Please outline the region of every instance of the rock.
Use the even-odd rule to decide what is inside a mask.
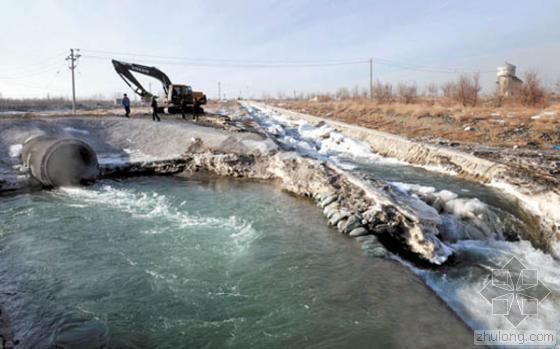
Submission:
[[[329,220],[329,224],[334,226],[338,225],[336,224],[343,219],[347,218],[350,214],[348,211],[336,211],[331,217]]]
[[[379,241],[375,235],[368,235],[366,236],[358,237],[358,238],[362,245],[362,249],[366,252],[367,255],[374,257],[379,257],[379,258],[387,256],[388,252],[385,248]]]
[[[342,233],[347,234],[351,231],[361,226],[361,219],[359,216],[355,215],[351,215],[345,222],[343,226],[339,229]]]
[[[339,232],[344,233],[344,228],[347,223],[347,220],[345,219],[340,220],[337,224],[337,228]]]
[[[365,224],[368,222],[372,222],[376,220],[378,216],[378,215],[383,214],[383,210],[381,206],[377,205],[373,205],[369,207],[367,211],[365,211],[362,215],[363,218],[362,223]]]
[[[352,237],[357,237],[367,235],[370,233],[363,227],[359,227],[359,228],[354,229],[347,234]]]
[[[325,207],[337,200],[337,196],[338,195],[334,194],[327,197],[320,203],[320,207],[324,208]]]
[[[373,230],[375,233],[376,234],[381,234],[387,232],[391,232],[392,228],[393,227],[389,224],[377,224],[373,229]]]
[[[367,254],[373,257],[375,257],[382,258],[387,256],[388,252],[385,248],[381,246],[377,246],[377,247],[367,250]]]
[[[324,208],[323,212],[325,216],[329,219],[339,210],[339,206],[335,201],[328,206]]]

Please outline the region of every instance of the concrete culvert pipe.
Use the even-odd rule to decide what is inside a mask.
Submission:
[[[21,154],[23,163],[30,169],[31,175],[35,178],[43,185],[47,187],[70,186],[88,184],[94,182],[98,174],[98,161],[95,151],[86,143],[80,140],[71,138],[59,138],[48,136],[38,136],[25,142]]]

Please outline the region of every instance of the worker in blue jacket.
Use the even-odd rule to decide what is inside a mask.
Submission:
[[[125,117],[129,118],[130,116],[130,111],[131,113],[130,106],[130,101],[127,95],[128,94],[124,94],[122,101],[122,106],[124,107],[125,111]]]

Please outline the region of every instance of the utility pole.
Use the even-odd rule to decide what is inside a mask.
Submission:
[[[218,81],[218,100],[221,100],[221,83],[222,82]]]
[[[75,69],[77,66],[77,62],[78,58],[82,55],[74,53],[75,49],[71,48],[70,51],[70,55],[65,59],[70,62],[70,66],[72,81],[72,110],[74,115],[76,112],[76,102],[75,81]],[[76,49],[77,52],[80,49]]]
[[[373,99],[373,58],[370,58],[369,63],[369,81],[370,99]]]

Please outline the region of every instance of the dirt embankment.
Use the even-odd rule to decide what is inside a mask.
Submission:
[[[538,172],[548,176],[560,177],[560,103],[556,103],[546,108],[528,107],[511,105],[498,108],[485,106],[475,107],[464,107],[426,102],[406,104],[397,103],[381,104],[368,100],[350,100],[334,101],[267,101],[268,104],[299,112],[404,136],[410,139],[460,150],[495,162],[513,166],[531,172]]]
[[[540,150],[550,149],[554,145],[560,145],[560,103],[544,108],[516,106],[492,107],[465,107],[424,102],[407,104],[396,103],[382,104],[367,100],[343,100],[341,101],[277,101],[268,103],[291,110],[345,122],[426,141],[440,139],[462,143],[477,143],[494,147],[521,148]]]

